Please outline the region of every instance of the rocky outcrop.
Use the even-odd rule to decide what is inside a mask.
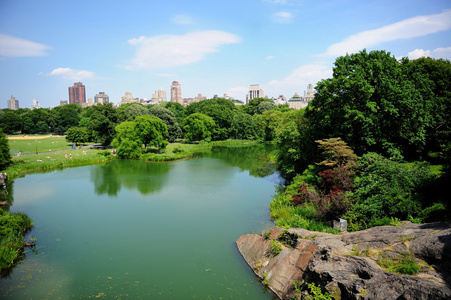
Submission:
[[[243,235],[236,242],[239,250],[248,264],[270,289],[281,299],[301,298],[299,284],[303,282],[315,283],[338,299],[451,299],[451,224],[414,224],[406,222],[398,226],[381,226],[362,231],[337,235],[309,231],[298,228],[292,228],[287,231],[276,227],[265,231],[260,235]],[[384,262],[395,262],[403,259],[417,263],[420,272],[415,275],[402,275],[381,266]],[[277,254],[277,249],[281,246],[281,251]]]

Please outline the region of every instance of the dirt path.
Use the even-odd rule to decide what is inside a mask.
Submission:
[[[25,136],[21,136],[7,137],[10,140],[24,140],[39,139],[43,139],[53,137],[62,137],[64,136],[52,135],[41,135],[37,136],[31,135],[30,136],[26,135]]]

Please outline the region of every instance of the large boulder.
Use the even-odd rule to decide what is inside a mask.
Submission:
[[[323,291],[334,295],[336,299],[451,299],[450,265],[451,261],[451,224],[415,224],[405,222],[398,226],[383,226],[357,232],[334,235],[293,228],[287,231],[276,227],[265,231],[260,235],[243,235],[237,241],[237,247],[247,262],[267,286],[281,299],[291,299],[301,296],[299,287],[301,283],[314,283],[320,286]],[[405,275],[389,272],[377,263],[383,258],[395,260],[408,255],[420,264],[420,272],[416,275]],[[274,254],[272,240],[278,240],[283,233],[286,238],[287,232],[296,237],[296,242],[291,247],[281,243],[282,249],[278,255]]]

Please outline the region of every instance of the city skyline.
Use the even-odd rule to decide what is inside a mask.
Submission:
[[[171,82],[177,80],[183,87],[183,97],[194,97],[200,93],[209,97],[226,94],[244,102],[250,86],[257,83],[269,98],[283,95],[288,98],[297,93],[301,95],[309,83],[315,86],[319,80],[331,77],[333,64],[337,57],[362,50],[386,50],[397,58],[406,57],[413,59],[424,55],[436,58],[451,59],[451,3],[445,0],[353,1],[261,0],[237,1],[173,1],[170,6],[162,2],[146,1],[134,1],[126,5],[102,1],[81,1],[75,6],[68,2],[50,0],[44,4],[29,0],[0,2],[0,106],[5,109],[11,94],[20,100],[20,107],[31,107],[34,98],[45,108],[59,105],[60,100],[68,100],[67,88],[80,80],[86,87],[86,98],[92,98],[101,91],[109,95],[109,101],[116,105],[127,90],[137,97],[150,99],[160,86],[169,94]]]

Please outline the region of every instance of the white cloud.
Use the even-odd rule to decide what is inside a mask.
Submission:
[[[274,14],[273,13],[272,19],[274,22],[279,23],[288,23],[292,22],[293,18],[293,16],[291,13],[282,11],[283,12],[278,12]]]
[[[344,41],[331,45],[326,51],[325,55],[330,56],[339,56],[348,53],[354,53],[368,47],[395,40],[406,39],[428,35],[434,33],[451,29],[451,10],[448,9],[438,14],[418,16],[400,21],[377,29],[364,31],[348,37]]]
[[[311,84],[315,86],[317,82],[323,79],[330,78],[332,77],[332,68],[321,63],[313,64],[305,65],[301,66],[294,70],[286,77],[282,79],[278,80],[273,80],[264,85],[268,87],[268,91],[265,91],[265,94],[283,94],[284,91],[291,90],[297,91],[298,93],[302,90],[306,89],[307,85],[311,83]]]
[[[43,56],[47,55],[47,51],[53,48],[46,45],[20,38],[4,34],[0,34],[0,56],[15,57],[32,57]]]
[[[408,53],[409,60],[410,59],[416,59],[422,57],[431,57],[436,58],[451,59],[451,47],[448,47],[444,48],[437,48],[431,51],[431,50],[416,49]]]
[[[190,33],[183,35],[165,35],[150,37],[143,37],[131,39],[128,42],[132,45],[137,47],[136,56],[131,60],[131,64],[125,68],[129,69],[141,69],[168,68],[193,63],[205,59],[207,54],[216,52],[220,46],[226,44],[237,43],[240,41],[239,37],[233,34],[221,31],[205,31]]]
[[[194,19],[192,17],[185,15],[176,15],[171,18],[172,22],[176,24],[185,25],[193,24],[194,23]]]
[[[271,56],[266,57],[265,60],[269,60],[274,59],[274,56],[271,55]]]
[[[49,73],[46,75],[53,76],[60,76],[64,79],[69,80],[79,81],[81,80],[90,79],[94,77],[94,73],[89,71],[81,70],[76,70],[69,68],[58,68],[53,70]]]

